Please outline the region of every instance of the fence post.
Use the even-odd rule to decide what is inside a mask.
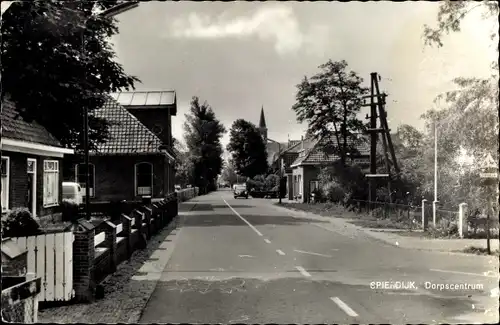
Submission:
[[[422,199],[421,208],[421,217],[422,227],[423,231],[427,231],[428,227],[428,217],[425,212],[425,204],[427,201],[427,199]]]
[[[148,233],[147,231],[147,236],[148,240],[150,239],[155,230],[154,229],[154,224],[155,220],[153,219],[152,210],[150,207],[146,206],[142,207],[142,209],[145,216],[145,221],[147,225]]]
[[[468,231],[467,214],[468,207],[467,203],[460,203],[459,206],[458,225],[458,229],[460,238],[464,238],[468,235]]]
[[[94,236],[95,238],[95,226],[89,222],[81,219],[78,222],[73,230],[74,235],[73,250],[73,287],[75,291],[75,300],[90,302],[94,300],[95,281],[94,277],[93,266],[95,255]]]
[[[110,251],[109,269],[109,273],[115,273],[117,266],[117,242],[116,225],[110,221],[106,221],[101,223],[99,228],[101,228],[105,233],[105,240],[108,247]]]
[[[135,219],[135,224],[138,231],[138,247],[142,249],[146,247],[147,245],[147,241],[146,237],[144,233],[145,230],[143,226],[143,213],[139,211],[136,209],[134,209],[131,214],[131,217]]]
[[[126,239],[127,251],[127,256],[130,260],[133,250],[132,249],[132,240],[131,236],[132,226],[131,228],[132,218],[124,214],[121,214],[121,222],[123,225],[123,232],[122,232]]]

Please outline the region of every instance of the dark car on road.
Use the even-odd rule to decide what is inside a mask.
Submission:
[[[235,186],[234,189],[234,197],[235,199],[240,197],[244,197],[244,198],[248,199],[248,192],[245,186]]]

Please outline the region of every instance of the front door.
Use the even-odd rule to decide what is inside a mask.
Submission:
[[[36,169],[37,171],[36,159],[28,158],[27,161],[27,174],[28,182],[27,200],[26,204],[33,216],[36,216]]]

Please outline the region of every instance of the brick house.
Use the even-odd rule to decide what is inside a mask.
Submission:
[[[110,137],[106,142],[90,153],[90,162],[89,166],[91,202],[100,203],[106,203],[118,201],[137,202],[141,201],[143,197],[150,197],[154,200],[164,198],[174,191],[174,172],[175,157],[171,145],[172,141],[171,128],[171,116],[176,114],[175,93],[166,92],[171,98],[167,100],[160,101],[164,93],[160,93],[158,97],[153,96],[149,93],[136,92],[113,94],[109,97],[103,108],[94,111],[95,116],[106,119],[110,124],[109,131]],[[81,157],[71,162],[71,167],[65,175],[65,179],[77,181],[85,192],[85,166]],[[143,97],[157,98],[157,102],[148,101]],[[141,95],[144,100],[137,100]]]
[[[288,197],[303,203],[308,202],[311,194],[319,185],[318,178],[321,168],[332,164],[340,159],[338,155],[325,153],[321,146],[326,141],[336,144],[336,137],[328,137],[320,140],[309,138],[303,140],[283,153],[283,159],[288,181]],[[359,165],[362,169],[366,170],[369,166],[369,145],[367,141],[362,141],[356,146],[357,152],[352,158],[347,160],[347,163]]]
[[[62,200],[62,165],[63,157],[75,153],[72,149],[63,148],[60,142],[42,126],[36,122],[28,123],[21,118],[16,110],[14,103],[6,97],[2,103],[1,122],[2,127],[1,148],[1,195],[2,215],[6,214],[10,209],[23,207],[28,208],[33,215],[39,217],[50,216],[60,212],[59,205]]]

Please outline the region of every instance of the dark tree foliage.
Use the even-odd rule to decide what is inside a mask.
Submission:
[[[105,94],[125,88],[130,89],[138,79],[127,75],[120,64],[114,61],[115,54],[108,40],[117,33],[116,20],[92,14],[93,8],[107,9],[114,6],[120,1],[63,1],[47,0],[45,1],[28,1],[16,2],[3,14],[1,27],[2,37],[1,63],[2,89],[2,99],[8,94],[17,107],[22,118],[29,122],[35,120],[44,126],[67,147],[80,149],[83,126],[83,110],[88,109],[90,113],[95,109],[101,107],[105,101]],[[102,119],[89,116],[89,138],[91,148],[95,148],[96,144],[106,140],[108,123]]]
[[[221,172],[223,167],[223,161],[222,157],[223,149],[221,142],[222,137],[226,131],[222,123],[216,118],[215,114],[209,104],[205,102],[201,105],[198,97],[193,97],[191,102],[190,113],[185,115],[186,119],[184,126],[186,146],[189,153],[188,163],[192,168],[192,181],[193,185],[198,186],[203,194],[211,189],[215,189],[217,177]]]
[[[266,145],[261,135],[255,125],[243,119],[238,119],[233,124],[230,131],[230,141],[226,149],[231,153],[233,162],[237,173],[243,176],[253,178],[257,175],[266,174],[268,169]]]
[[[363,79],[354,72],[347,70],[348,65],[346,61],[334,62],[330,60],[328,62],[319,66],[320,72],[309,78],[305,77],[297,86],[296,103],[292,108],[295,112],[299,122],[308,121],[308,134],[318,138],[329,138],[333,137],[337,140],[335,144],[326,141],[320,142],[327,153],[339,155],[343,166],[345,165],[347,154],[355,153],[357,145],[360,140],[359,134],[365,130],[365,124],[357,116],[362,105],[361,96],[367,93],[368,89],[362,86]]]

